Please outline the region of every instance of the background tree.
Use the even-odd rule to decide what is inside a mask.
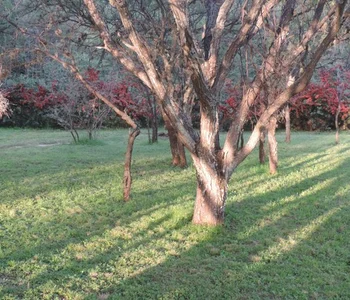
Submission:
[[[193,219],[193,223],[214,225],[223,223],[228,183],[234,170],[252,151],[259,140],[261,130],[267,126],[271,117],[294,95],[302,91],[307,85],[319,60],[336,37],[344,21],[343,16],[347,1],[305,1],[301,4],[295,0],[277,1],[273,0],[265,1],[256,0],[241,2],[232,0],[193,2],[182,0],[156,1],[136,1],[110,0],[109,9],[102,7],[100,1],[84,0],[84,7],[73,1],[67,4],[78,11],[78,15],[63,14],[67,22],[56,22],[63,15],[56,13],[61,1],[50,1],[51,11],[40,20],[45,20],[45,33],[35,34],[39,49],[66,66],[79,78],[79,73],[71,58],[73,52],[78,48],[76,42],[80,39],[94,41],[95,48],[109,53],[129,72],[138,78],[154,95],[162,112],[176,133],[176,137],[189,151],[197,173],[197,192]],[[247,77],[241,88],[241,98],[223,144],[219,140],[219,118],[220,92],[226,79],[236,70],[239,53],[246,48],[252,49],[255,59],[253,63],[246,61]],[[267,89],[268,104],[260,116],[246,144],[242,148],[237,144],[251,109],[260,93]],[[200,122],[198,132],[193,126],[190,114],[191,98],[200,106]],[[292,71],[300,62],[307,47],[309,52],[305,67],[289,86],[288,81]],[[42,36],[54,33],[64,37],[64,44],[49,44]],[[293,31],[302,21],[304,25],[297,34]],[[187,97],[187,91],[194,91],[195,97]],[[203,44],[200,38],[204,33]],[[273,85],[281,88],[271,89]]]
[[[233,1],[225,1],[218,3],[211,1],[206,2],[207,15],[206,32],[211,32],[209,51],[207,45],[204,51],[204,62],[197,58],[201,55],[196,43],[195,28],[191,27],[190,10],[187,1],[171,0],[169,4],[169,9],[174,19],[179,37],[178,44],[182,50],[182,60],[177,63],[183,65],[190,76],[197,97],[200,103],[200,136],[195,132],[188,121],[188,117],[176,104],[176,100],[166,95],[166,85],[162,82],[162,78],[171,78],[171,74],[164,68],[164,73],[160,74],[152,57],[150,49],[155,49],[140,34],[137,27],[137,22],[130,13],[128,6],[125,1],[113,1],[109,2],[117,9],[124,28],[128,34],[128,39],[146,75],[145,82],[158,97],[160,104],[177,130],[178,136],[190,152],[197,172],[197,196],[193,221],[197,223],[216,224],[223,222],[223,215],[227,191],[227,183],[234,169],[253,149],[258,139],[257,134],[275,112],[295,93],[305,88],[319,59],[335,37],[340,28],[345,2],[333,6],[334,15],[320,19],[326,1],[320,1],[316,7],[311,26],[305,32],[305,40],[294,48],[293,59],[297,58],[303,51],[303,44],[309,43],[310,36],[315,30],[315,24],[331,21],[328,33],[323,39],[321,44],[314,46],[315,50],[305,70],[295,83],[274,98],[261,116],[249,141],[239,152],[231,145],[235,145],[245,121],[249,107],[264,84],[274,75],[280,75],[285,81],[294,63],[290,60],[288,65],[284,65],[284,70],[278,68],[287,43],[286,37],[290,32],[291,23],[296,17],[295,10],[299,8],[295,1],[287,1],[281,5],[282,11],[278,22],[271,22],[275,27],[271,35],[273,41],[268,49],[261,69],[251,83],[247,86],[235,119],[229,130],[226,142],[221,149],[218,139],[218,110],[217,93],[227,75],[238,49],[252,39],[271,11],[279,6],[272,1],[265,3],[261,1],[254,1],[246,8],[248,13],[224,55],[220,64],[219,47],[229,12],[233,5]],[[115,45],[110,44],[108,30],[93,0],[84,0],[92,18],[95,22],[106,47],[118,52],[123,55]],[[128,64],[124,64],[132,72],[136,73],[136,68]],[[165,66],[170,62],[166,59],[162,59]],[[277,15],[277,10],[272,15]],[[287,46],[292,47],[291,43]]]
[[[8,110],[9,104],[8,100],[5,95],[5,93],[1,88],[2,84],[2,81],[6,76],[7,71],[3,70],[1,59],[0,60],[0,120],[3,116],[8,115]]]
[[[339,65],[328,69],[322,69],[319,73],[319,83],[310,83],[304,91],[291,99],[291,108],[294,121],[294,125],[305,130],[327,130],[331,128],[336,128],[340,124],[339,116],[344,124],[349,115],[349,86],[348,82],[349,72]]]
[[[9,104],[8,100],[5,95],[4,92],[5,91],[0,90],[0,120],[3,116],[8,115],[9,111],[8,110]]]

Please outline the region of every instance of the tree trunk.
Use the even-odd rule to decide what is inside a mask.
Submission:
[[[239,138],[237,142],[237,149],[239,150],[243,148],[244,144],[244,132],[242,129],[239,135]]]
[[[339,100],[338,106],[335,117],[335,123],[336,131],[335,140],[336,144],[339,144],[339,122],[340,106],[340,102]]]
[[[178,166],[181,168],[186,168],[187,166],[187,160],[186,156],[185,149],[184,145],[182,144],[178,138],[177,139],[177,146],[179,158],[179,162]]]
[[[158,142],[158,121],[157,110],[157,106],[156,102],[155,97],[152,97],[152,143],[154,143]]]
[[[78,132],[74,129],[70,129],[70,132],[74,140],[74,143],[78,143],[79,141],[79,136]]]
[[[197,192],[195,202],[194,213],[192,221],[194,224],[207,225],[213,225],[211,226],[219,225],[224,223],[224,211],[227,194],[227,182],[224,177],[219,175],[217,171],[209,166],[208,162],[202,158],[194,157],[194,163],[197,173]]]
[[[187,165],[187,160],[186,158],[184,145],[180,142],[178,138],[175,130],[171,124],[167,117],[163,117],[165,122],[165,126],[168,132],[169,139],[171,152],[172,156],[172,165],[174,166],[178,166],[184,169]]]
[[[152,124],[152,143],[154,143],[158,142],[158,125],[157,116],[155,115],[153,115]]]
[[[131,170],[132,154],[133,150],[134,142],[136,138],[140,133],[140,132],[139,128],[129,130],[129,134],[127,147],[125,155],[124,175],[123,184],[123,195],[124,201],[129,201],[132,181]]]
[[[285,139],[286,143],[290,143],[291,139],[291,132],[290,115],[290,107],[288,103],[285,109],[285,123],[286,135]]]
[[[149,118],[147,121],[147,130],[148,140],[149,144],[152,144],[151,133],[150,129],[151,127],[151,121]]]
[[[270,173],[274,175],[277,171],[278,163],[278,151],[276,138],[275,134],[276,132],[277,118],[274,116],[272,116],[269,121],[268,128],[268,134],[269,154],[269,163]]]
[[[266,156],[265,147],[264,149],[265,144],[266,134],[266,130],[264,129],[260,131],[259,146],[259,160],[260,164],[265,164]]]
[[[148,93],[147,96],[150,114],[151,115],[148,119],[147,125],[148,133],[149,144],[157,143],[158,139],[158,125],[157,110],[157,106],[156,102],[155,97],[154,97]]]

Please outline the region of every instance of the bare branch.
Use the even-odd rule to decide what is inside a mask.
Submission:
[[[54,55],[47,51],[41,49],[37,50],[46,54],[46,55],[55,61],[59,63],[66,69],[70,71],[85,87],[88,91],[103,102],[108,106],[123,120],[131,127],[134,129],[138,129],[138,126],[132,118],[124,112],[119,109],[110,101],[93,87],[81,74],[78,69],[73,60],[69,61],[71,62],[66,61],[59,57],[57,53]]]
[[[213,86],[213,90],[220,90],[225,79],[231,67],[234,58],[238,52],[240,48],[248,42],[254,35],[257,31],[257,25],[262,25],[262,20],[267,16],[272,7],[279,1],[275,0],[271,0],[265,5],[261,4],[265,1],[258,0],[254,0],[248,14],[244,19],[243,23],[241,27],[234,40],[233,40],[225,54],[217,72]]]
[[[94,21],[102,39],[105,45],[105,49],[111,53],[114,57],[122,63],[125,68],[140,79],[144,84],[150,88],[153,87],[146,73],[141,70],[137,67],[132,59],[123,51],[117,47],[112,40],[105,23],[101,17],[95,5],[93,0],[84,0],[85,5],[86,5],[91,16]]]
[[[273,103],[272,102],[259,119],[246,145],[239,151],[230,164],[230,166],[227,171],[231,175],[233,170],[249,155],[256,145],[259,139],[259,134],[262,127],[265,127],[270,117],[284,104],[294,95],[302,91],[308,84],[315,68],[322,55],[334,39],[339,31],[342,17],[347,0],[335,4],[336,17],[326,37],[322,41],[315,52],[311,60],[299,78],[279,95]]]

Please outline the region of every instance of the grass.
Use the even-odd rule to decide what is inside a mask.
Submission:
[[[350,299],[350,133],[341,134],[341,145],[335,145],[333,133],[294,133],[291,145],[284,144],[282,133],[278,134],[280,153],[280,167],[277,175],[269,176],[267,165],[259,166],[256,151],[239,167],[230,184],[225,225],[217,228],[195,226],[190,223],[195,193],[195,176],[193,166],[183,170],[171,168],[168,142],[164,139],[153,145],[148,145],[146,133],[136,140],[133,165],[134,179],[132,194],[133,198],[128,204],[122,201],[121,181],[127,130],[102,131],[97,142],[73,145],[67,133],[62,131],[0,129],[0,299],[261,299]]]

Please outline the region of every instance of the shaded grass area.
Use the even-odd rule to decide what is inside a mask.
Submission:
[[[128,204],[122,201],[121,183],[127,131],[102,131],[98,142],[79,145],[70,145],[70,139],[66,132],[0,129],[0,299],[216,299],[311,299],[350,298],[350,136],[345,132],[341,137],[342,144],[335,146],[333,134],[294,133],[291,145],[283,144],[283,134],[278,135],[280,150],[280,168],[277,175],[269,176],[267,166],[259,166],[256,152],[239,167],[230,184],[225,225],[217,228],[195,226],[190,223],[195,194],[195,176],[193,167],[181,170],[171,167],[167,140],[161,140],[156,145],[148,145],[146,133],[136,140],[133,169],[134,173],[133,198]]]

